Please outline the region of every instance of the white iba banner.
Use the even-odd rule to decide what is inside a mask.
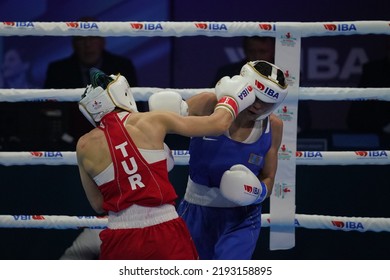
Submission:
[[[297,119],[298,115],[298,106],[301,42],[301,31],[297,28],[287,24],[278,24],[276,32],[275,64],[283,70],[286,76],[288,84],[288,94],[285,100],[277,109],[274,113],[283,120],[283,138],[278,157],[278,167],[273,192],[270,198],[270,250],[292,249],[295,245],[295,224],[296,164]]]

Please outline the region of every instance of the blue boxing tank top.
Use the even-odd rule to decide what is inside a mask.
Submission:
[[[193,137],[190,142],[189,151],[190,155],[189,164],[189,177],[194,183],[213,188],[219,188],[221,178],[224,172],[236,164],[242,164],[247,167],[257,176],[264,166],[264,158],[271,146],[272,133],[271,132],[269,117],[264,121],[265,125],[263,129],[261,121],[255,122],[255,125],[247,140],[242,142],[235,141],[226,135],[222,135],[215,137]],[[251,137],[257,140],[251,141]]]

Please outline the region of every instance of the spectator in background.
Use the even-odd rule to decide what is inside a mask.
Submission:
[[[218,69],[214,80],[212,84],[213,88],[218,81],[218,80],[224,76],[228,76],[231,77],[240,73],[241,68],[249,61],[264,60],[274,64],[275,48],[275,38],[271,37],[264,37],[254,36],[252,37],[244,37],[242,44],[244,55],[245,56],[241,61],[229,64],[223,66]]]
[[[48,67],[44,86],[46,89],[53,88],[83,88],[90,84],[89,77],[89,69],[93,67],[98,68],[107,73],[119,73],[127,79],[132,87],[137,87],[138,85],[136,70],[132,61],[128,58],[111,53],[105,49],[106,42],[104,37],[92,36],[74,36],[72,40],[73,53],[68,57],[50,63]],[[48,104],[44,110],[48,120],[49,129],[52,133],[51,137],[58,148],[67,148],[73,151],[78,138],[85,133],[90,130],[89,123],[80,115],[77,103],[73,102],[68,104],[64,103],[58,104]],[[90,22],[98,21],[91,17],[84,17],[79,21]],[[140,111],[144,111],[143,104],[137,104]]]
[[[390,101],[381,101],[371,100],[369,101],[353,101],[350,108],[347,119],[348,128],[353,132],[364,133],[375,133],[384,138],[385,147],[389,148],[390,128]],[[368,88],[370,87],[375,88],[381,88],[390,87],[390,36],[386,36],[384,44],[385,48],[385,55],[380,59],[370,61],[363,65],[362,74],[358,86]]]
[[[32,108],[27,102],[20,102],[16,103],[12,102],[0,102],[0,150],[24,150],[23,142],[27,142],[24,128],[26,122],[25,117],[26,113],[30,112]],[[24,50],[20,48],[13,47],[8,49],[4,52],[3,61],[0,74],[0,88],[28,89],[37,87],[34,83],[31,74],[31,64]]]
[[[259,36],[253,36],[251,37],[243,37],[242,46],[244,54],[244,57],[241,61],[229,64],[223,66],[218,69],[212,85],[210,87],[214,87],[218,80],[225,76],[233,76],[240,72],[241,68],[249,61],[264,60],[274,64],[275,52],[275,37]],[[304,132],[308,132],[311,128],[311,122],[309,106],[307,101],[299,101],[298,116],[298,133]]]
[[[31,63],[27,58],[24,50],[19,48],[11,48],[6,50],[3,57],[3,63],[1,69],[2,79],[2,83],[1,88],[7,88],[24,89],[37,88],[32,81],[31,70]]]

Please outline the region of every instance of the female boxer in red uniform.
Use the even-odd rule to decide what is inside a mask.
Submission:
[[[186,136],[218,135],[226,131],[237,114],[254,102],[255,97],[252,93],[242,96],[242,84],[235,81],[226,81],[225,90],[212,115],[201,117],[183,117],[176,113],[165,111],[158,111],[141,113],[137,111],[136,104],[126,78],[118,74],[109,76],[96,69],[91,69],[91,77],[92,85],[88,86],[79,104],[80,111],[96,128],[81,137],[77,144],[76,151],[81,181],[90,204],[97,213],[108,213],[108,227],[100,233],[100,237],[102,241],[100,259],[198,259],[198,255],[188,230],[183,220],[178,216],[174,204],[177,197],[175,190],[169,181],[164,146],[164,139],[167,133],[174,133]],[[175,102],[185,104],[180,97]]]

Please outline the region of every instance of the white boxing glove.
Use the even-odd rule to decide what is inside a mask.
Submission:
[[[184,101],[179,93],[174,91],[160,91],[151,95],[148,101],[149,107],[149,111],[154,111],[158,110],[169,111],[176,113],[183,116],[188,116],[188,104]]]
[[[166,155],[167,163],[167,171],[169,172],[173,169],[175,164],[174,159],[172,153],[170,149],[166,143],[164,143],[164,150]]]
[[[258,179],[252,171],[242,164],[238,164],[231,167],[230,170],[225,171],[222,177],[220,185],[220,189],[221,193],[224,197],[237,204],[241,206],[245,206],[249,205],[263,202],[267,195],[267,188],[265,184]]]
[[[215,87],[215,91],[218,101],[215,109],[227,109],[232,115],[234,119],[236,118],[239,113],[254,103],[256,98],[254,90],[247,78],[237,75],[231,78],[227,76],[224,77],[219,80]]]

